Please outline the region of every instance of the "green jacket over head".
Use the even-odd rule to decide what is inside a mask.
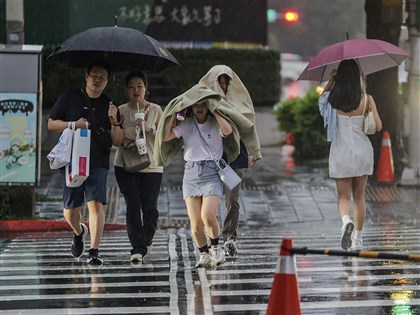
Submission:
[[[165,166],[170,164],[176,155],[182,148],[184,140],[176,138],[166,142],[163,141],[165,129],[173,114],[178,112],[195,104],[206,100],[209,111],[212,112],[216,111],[230,123],[233,131],[231,135],[223,139],[223,148],[227,156],[228,163],[234,161],[238,155],[240,146],[239,143],[240,139],[244,142],[250,153],[257,160],[262,158],[260,144],[254,124],[219,95],[211,89],[204,85],[200,84],[196,84],[185,92],[171,100],[166,107],[157,128],[154,151],[154,156],[156,164]]]

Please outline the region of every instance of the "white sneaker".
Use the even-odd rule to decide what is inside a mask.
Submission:
[[[341,241],[341,246],[344,250],[348,250],[351,246],[351,239],[352,233],[354,229],[354,224],[350,219],[349,221],[344,224],[343,224],[342,228]]]
[[[211,246],[210,250],[210,254],[214,265],[216,266],[221,264],[225,262],[225,254],[223,249],[219,246]]]
[[[130,262],[137,263],[142,262],[143,258],[143,256],[141,254],[137,253],[132,255],[131,254],[130,261]]]
[[[352,239],[351,250],[355,251],[359,251],[363,250],[363,240],[361,239]]]
[[[150,256],[153,249],[153,244],[149,244],[151,245],[147,246],[147,251],[145,255],[144,254],[144,258],[145,258]]]
[[[212,265],[212,259],[208,252],[202,252],[201,254],[200,252],[200,257],[198,261],[195,266],[196,268],[203,267],[208,267]]]

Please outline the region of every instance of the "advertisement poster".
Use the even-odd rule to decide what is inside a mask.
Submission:
[[[36,164],[36,148],[37,104],[37,93],[0,93],[0,184],[35,184]]]

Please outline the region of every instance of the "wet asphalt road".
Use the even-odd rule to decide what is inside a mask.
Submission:
[[[159,230],[156,236],[153,252],[142,265],[133,265],[128,262],[129,245],[125,231],[106,232],[101,246],[105,264],[99,268],[93,268],[86,265],[84,256],[79,262],[69,257],[69,232],[33,233],[15,237],[1,244],[1,314],[231,314],[265,314],[282,237],[292,237],[295,246],[307,246],[311,248],[337,248],[337,227],[322,222],[318,225],[299,223],[280,228],[270,227],[247,228],[242,230],[238,257],[216,268],[202,269],[193,268],[198,254],[194,248],[188,231],[182,228]],[[420,314],[419,283],[419,263],[412,262],[311,255],[306,256],[296,255],[297,278],[301,300],[300,305],[303,314]],[[395,252],[419,252],[420,235],[418,226],[408,225],[374,225],[368,224],[364,239],[368,249]],[[285,314],[280,309],[278,314]]]
[[[162,222],[169,223],[157,232],[153,252],[142,265],[131,265],[128,260],[130,247],[125,230],[105,232],[101,248],[105,263],[101,268],[91,268],[85,264],[86,254],[79,262],[69,257],[70,232],[24,233],[20,235],[2,235],[0,246],[0,314],[250,314],[265,314],[279,255],[279,247],[283,237],[293,238],[294,245],[317,249],[339,249],[340,223],[336,208],[334,183],[325,176],[325,165],[307,165],[289,170],[281,158],[282,147],[266,145],[263,149],[264,159],[249,170],[244,181],[241,199],[242,209],[240,223],[239,256],[216,268],[204,269],[193,268],[198,254],[192,243],[180,189],[182,161],[176,162],[167,169],[159,202]],[[302,314],[420,314],[420,264],[415,262],[312,255],[295,255]],[[368,214],[363,239],[368,250],[402,253],[420,253],[420,213],[418,188],[380,187],[371,185],[367,190]],[[57,188],[44,184],[38,189],[51,195],[57,192]],[[114,221],[124,220],[124,210],[120,201]],[[225,206],[221,204],[219,218],[224,216]],[[39,211],[44,214],[49,205],[43,205]],[[60,207],[55,205],[57,216],[61,213]],[[114,183],[111,175],[109,181],[111,187]]]

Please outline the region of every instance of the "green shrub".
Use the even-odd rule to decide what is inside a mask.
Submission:
[[[275,51],[262,49],[175,49],[170,50],[180,63],[180,67],[172,67],[165,71],[165,75],[169,84],[174,87],[177,93],[182,93],[198,81],[213,66],[219,64],[224,64],[230,66],[240,78],[248,90],[253,100],[255,106],[271,106],[276,103],[280,94],[280,72],[279,53]]]
[[[329,144],[326,140],[326,131],[323,125],[323,120],[319,113],[318,106],[318,100],[319,96],[316,91],[310,91],[302,98],[293,98],[284,101],[275,106],[273,112],[279,124],[279,129],[283,131],[292,133],[294,137],[294,143],[295,147],[294,158],[297,160],[305,160],[322,159],[328,157]]]
[[[12,211],[10,204],[10,195],[11,187],[7,186],[0,186],[0,220],[4,220],[5,219],[9,216],[11,215]]]

